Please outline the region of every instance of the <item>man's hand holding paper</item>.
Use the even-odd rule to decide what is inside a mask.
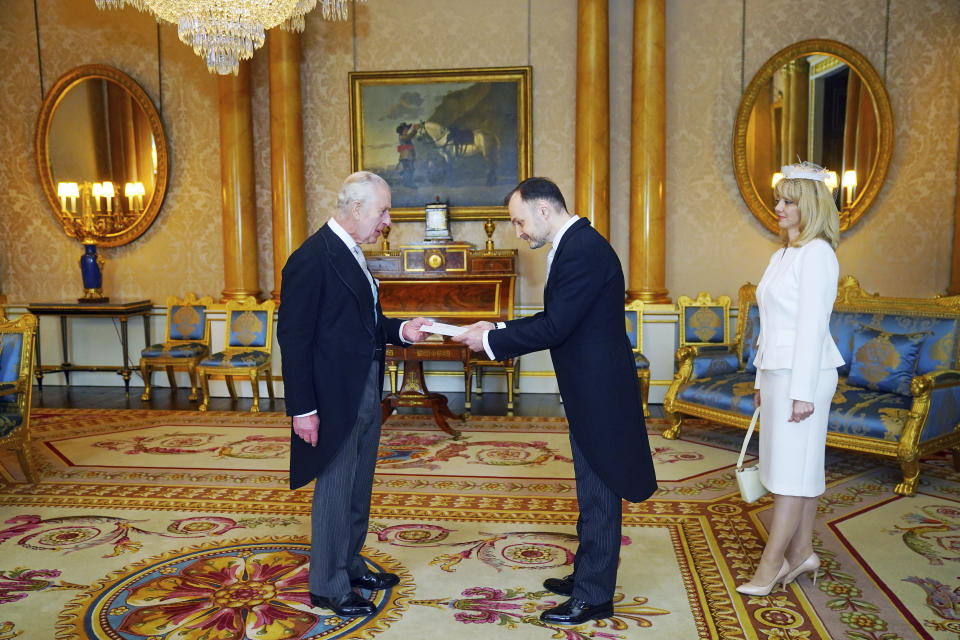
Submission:
[[[465,345],[475,352],[480,352],[485,350],[483,343],[483,338],[484,332],[497,328],[493,323],[485,321],[481,321],[463,328],[464,332],[452,339]]]

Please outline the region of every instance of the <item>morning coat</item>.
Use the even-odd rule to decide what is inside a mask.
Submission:
[[[364,384],[374,361],[379,364],[378,393],[382,394],[385,343],[402,344],[399,333],[402,320],[384,317],[378,301],[375,307],[370,285],[361,267],[345,244],[327,223],[289,256],[282,272],[281,302],[278,314],[277,336],[281,352],[287,416],[297,416],[317,410],[319,421],[318,445],[313,447],[291,431],[290,486],[297,489],[315,479],[340,448],[346,436],[355,424]]]
[[[506,322],[505,328],[488,332],[488,344],[498,360],[549,348],[572,436],[592,468],[615,493],[626,500],[637,502],[648,498],[657,488],[642,409],[640,389],[633,355],[625,329],[624,310],[624,278],[619,260],[609,243],[581,217],[564,232],[555,251],[544,293],[544,310],[535,315]]]

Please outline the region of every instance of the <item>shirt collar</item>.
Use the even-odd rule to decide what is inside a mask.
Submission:
[[[569,228],[580,219],[578,215],[572,215],[568,221],[559,229],[553,238],[551,243],[552,245],[551,249],[555,250],[557,247],[562,237]]]
[[[334,217],[331,217],[327,223],[331,229],[345,244],[350,251],[353,251],[353,246],[359,246],[358,244],[340,224],[336,221]]]

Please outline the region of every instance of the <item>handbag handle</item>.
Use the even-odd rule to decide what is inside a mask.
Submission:
[[[743,462],[751,436],[757,423],[760,411],[760,406],[756,407],[742,445],[740,454],[736,465],[737,471],[742,469]]]

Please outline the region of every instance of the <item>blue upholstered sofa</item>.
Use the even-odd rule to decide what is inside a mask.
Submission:
[[[952,450],[954,467],[960,471],[960,384],[960,296],[921,299],[881,297],[864,292],[855,278],[846,275],[839,284],[837,297],[829,328],[847,364],[839,369],[840,379],[829,417],[827,440],[829,446],[895,458],[900,464],[904,479],[893,489],[898,495],[914,495],[918,482],[920,458],[937,451]],[[746,284],[739,290],[739,308],[734,342],[715,346],[682,346],[676,354],[677,371],[663,403],[670,424],[663,436],[672,439],[679,438],[683,416],[692,416],[746,429],[752,414],[755,370],[752,364],[759,325],[754,285]]]

